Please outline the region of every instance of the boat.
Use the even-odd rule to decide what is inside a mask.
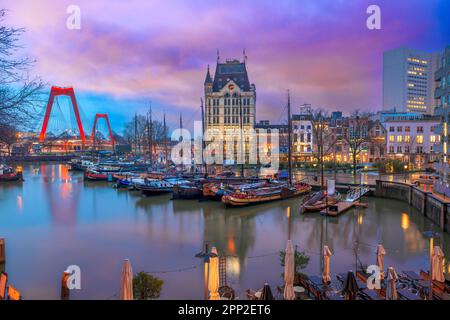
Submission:
[[[87,180],[92,181],[109,181],[112,179],[112,175],[107,173],[108,172],[99,172],[95,170],[91,169],[87,169],[84,176]]]
[[[228,195],[239,190],[241,191],[260,188],[270,186],[270,182],[264,181],[255,182],[253,183],[243,182],[243,180],[236,180],[238,181],[224,182],[225,181],[205,183],[203,186],[203,196],[212,200],[221,201],[223,196]]]
[[[140,191],[144,195],[149,196],[170,193],[173,191],[173,187],[174,185],[170,182],[165,180],[149,179],[145,178],[147,179],[144,179],[143,183],[135,183],[135,188]]]
[[[180,184],[176,184],[173,188],[173,199],[199,199],[203,197],[203,183],[199,182],[189,182],[191,183]]]
[[[6,182],[23,181],[23,176],[22,171],[21,169],[15,170],[12,168],[8,166],[4,165],[0,165],[0,182]]]
[[[86,171],[88,167],[94,166],[94,162],[90,160],[76,158],[69,161],[69,166],[70,166],[69,170],[72,171]]]
[[[254,189],[243,191],[238,191],[222,197],[222,202],[228,207],[235,207],[258,204],[273,201],[286,199],[302,195],[311,191],[311,187],[308,183],[300,182],[291,185],[287,183],[280,183],[279,185]]]
[[[326,196],[326,192],[320,191],[315,193],[309,197],[305,198],[300,208],[302,213],[309,212],[319,212],[325,209],[331,205],[335,204],[341,199],[341,195],[338,193],[332,196]]]

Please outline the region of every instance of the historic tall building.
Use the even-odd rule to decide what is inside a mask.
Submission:
[[[232,130],[243,131],[244,136],[249,129],[254,129],[255,121],[256,90],[255,85],[250,83],[246,66],[246,61],[240,61],[236,59],[229,59],[222,63],[218,59],[213,79],[211,76],[209,65],[204,83],[205,103],[205,129],[215,129],[225,136],[228,130]]]

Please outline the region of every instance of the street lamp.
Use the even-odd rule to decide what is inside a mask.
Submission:
[[[209,266],[210,258],[217,257],[218,255],[209,251],[208,244],[205,244],[205,250],[202,252],[196,254],[195,257],[198,258],[203,258],[204,274],[204,300],[208,300],[207,293],[209,273]]]
[[[429,251],[430,249],[430,254],[429,258],[430,262],[429,281],[429,294],[428,299],[431,300],[432,300],[433,295],[432,290],[432,276],[433,268],[432,259],[434,247],[434,237],[437,237],[439,234],[437,232],[431,231],[426,231],[422,233],[424,237],[429,239],[430,246]]]
[[[408,165],[405,164],[404,167],[405,175],[404,179],[405,177],[405,185],[407,181],[407,173]]]

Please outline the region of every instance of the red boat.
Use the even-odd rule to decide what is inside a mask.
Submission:
[[[19,170],[15,171],[11,168],[9,167],[0,167],[0,182],[6,182],[23,181],[23,177],[22,170]]]
[[[100,173],[95,171],[87,170],[85,173],[85,178],[92,181],[108,181],[109,177],[110,176],[106,173]]]

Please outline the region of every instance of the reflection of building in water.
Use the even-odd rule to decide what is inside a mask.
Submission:
[[[241,271],[246,269],[247,257],[250,248],[254,246],[256,227],[255,215],[258,211],[252,207],[243,214],[233,214],[221,212],[220,210],[209,208],[204,210],[204,242],[216,247],[218,251],[219,255],[224,255],[228,256],[227,261],[227,276],[232,279],[240,279],[242,275]]]
[[[78,205],[80,189],[82,181],[82,179],[72,179],[68,167],[62,164],[55,166],[56,165],[47,166],[43,164],[40,169],[44,182],[44,192],[48,202],[52,220],[54,223],[68,225],[75,224]]]

